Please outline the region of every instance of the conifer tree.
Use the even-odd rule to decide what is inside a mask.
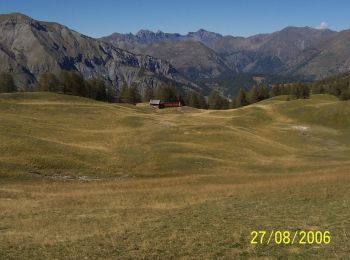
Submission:
[[[0,76],[0,93],[8,93],[15,92],[17,91],[17,87],[14,82],[14,80],[11,74],[7,73],[1,73]]]
[[[87,81],[86,84],[88,95],[88,97],[97,100],[102,101],[106,101],[107,99],[107,89],[104,80],[99,78],[94,78]]]
[[[209,109],[228,109],[229,107],[229,102],[226,98],[221,95],[216,91],[214,91],[216,90],[212,91],[208,98],[208,105]]]
[[[251,104],[255,103],[259,101],[258,90],[256,86],[254,85],[249,92],[248,96],[249,98],[249,103]]]
[[[135,85],[131,85],[128,89],[128,103],[135,104],[141,102],[141,96],[139,92],[138,87]]]
[[[197,92],[193,91],[188,91],[186,95],[186,105],[197,108],[201,108],[203,109],[207,108],[207,106],[205,98],[203,95]]]
[[[249,104],[247,99],[246,92],[242,89],[240,89],[239,93],[236,99],[236,107],[240,107],[245,106]]]
[[[158,99],[164,102],[174,101],[178,101],[179,98],[179,94],[175,88],[175,87],[163,85],[161,85],[157,87],[154,94],[156,100],[157,99]]]
[[[38,84],[40,92],[41,91],[59,92],[62,90],[59,79],[58,79],[56,75],[52,73],[45,73],[40,76]]]
[[[127,103],[128,97],[128,87],[127,85],[123,85],[123,87],[122,85],[119,91],[118,101],[123,103]]]
[[[154,93],[153,88],[148,87],[144,89],[143,98],[143,102],[148,102],[152,99],[154,99]]]
[[[79,96],[84,96],[84,97],[88,96],[88,93],[85,81],[82,76],[82,75],[77,72],[62,71],[59,76],[60,83],[62,87],[63,92],[66,93]]]
[[[259,101],[267,99],[270,97],[269,94],[269,88],[265,85],[264,85],[260,87],[258,91],[258,99]]]
[[[282,90],[283,86],[280,85],[282,84],[277,84],[273,86],[270,92],[270,96],[272,97],[281,95],[282,94]]]

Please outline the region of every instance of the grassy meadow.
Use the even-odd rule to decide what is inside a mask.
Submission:
[[[281,96],[238,109],[221,111],[199,110],[187,107],[157,110],[142,104],[136,106],[104,103],[78,97],[37,92],[39,93],[0,94],[0,259],[218,259],[255,259],[297,258],[308,259],[346,259],[350,254],[350,103],[328,95],[313,95],[310,99],[286,101],[286,96]],[[250,245],[252,230],[295,230],[330,231],[332,239],[329,245]]]

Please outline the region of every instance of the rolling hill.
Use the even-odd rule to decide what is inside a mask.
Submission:
[[[276,99],[268,100],[241,109],[221,111],[199,110],[187,108],[156,110],[148,107],[114,104],[106,104],[78,97],[55,94],[37,93],[2,94],[0,98],[1,124],[2,161],[4,171],[7,167],[15,169],[28,176],[32,170],[48,175],[63,172],[70,173],[74,176],[85,173],[96,177],[132,175],[138,176],[159,175],[187,175],[200,169],[208,173],[222,167],[229,169],[260,170],[291,172],[301,170],[312,170],[322,166],[327,167],[331,162],[318,160],[327,154],[333,163],[347,162],[346,158],[350,154],[348,137],[350,124],[348,116],[350,107],[350,103],[338,101],[335,97],[324,95],[317,95],[310,100],[296,100],[287,102]],[[304,154],[302,158],[297,159],[296,154]],[[304,149],[307,143],[310,149]]]
[[[350,225],[349,197],[350,139],[350,102],[342,102],[329,95],[316,95],[308,100],[286,101],[287,96],[281,96],[239,109],[222,111],[197,110],[186,107],[160,110],[155,110],[141,104],[137,106],[104,103],[78,97],[45,93],[0,94],[0,259],[46,259],[69,258],[75,259],[148,258],[237,258],[347,258],[350,244],[346,240]],[[252,230],[288,230],[292,232],[303,230],[331,231],[331,244],[313,245],[271,245],[256,246],[250,244]]]

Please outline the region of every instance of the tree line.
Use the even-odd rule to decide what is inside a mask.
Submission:
[[[174,86],[166,85],[160,85],[155,88],[144,88],[141,93],[136,83],[131,84],[131,86],[123,85],[118,89],[112,86],[106,84],[104,80],[99,78],[94,78],[85,80],[79,72],[61,71],[58,75],[51,73],[45,73],[40,76],[36,85],[33,91],[43,91],[68,94],[85,97],[101,101],[126,103],[135,104],[141,102],[148,102],[152,99],[159,99],[166,102],[173,101],[180,101],[185,104],[201,108],[206,108],[206,102],[204,96],[198,92],[190,91],[185,93]],[[18,91],[18,87],[15,84],[12,75],[8,73],[0,73],[0,93],[8,93]]]
[[[240,90],[239,94],[235,98],[231,100],[214,89],[207,98],[199,92],[192,90],[182,91],[174,86],[164,85],[160,85],[155,88],[143,88],[142,94],[135,83],[130,86],[123,85],[119,90],[111,86],[107,85],[103,79],[95,78],[85,80],[80,73],[67,71],[61,71],[58,75],[51,73],[45,73],[40,76],[35,90],[68,94],[85,97],[100,101],[113,102],[117,102],[135,104],[141,102],[147,102],[152,99],[158,99],[164,102],[179,101],[188,106],[203,109],[226,109],[244,106],[255,103],[270,97],[283,94],[292,94],[299,98],[301,96],[306,97],[305,90],[305,85],[287,86],[279,85],[274,86],[271,90],[266,86],[259,87],[254,85],[250,91]],[[0,92],[16,92],[17,88],[11,75],[3,72],[0,76]]]
[[[37,86],[37,90],[42,91],[46,91],[73,95],[85,97],[93,99],[100,101],[113,102],[117,102],[117,94],[116,90],[112,86],[106,85],[104,80],[98,78],[94,78],[86,80],[82,77],[82,75],[76,72],[63,71],[57,76],[52,73],[45,73],[40,76]]]
[[[288,95],[288,99],[304,99],[309,98],[310,94],[310,88],[308,84],[304,83],[293,83],[289,84],[277,84],[272,86],[271,88],[265,85],[259,86],[254,86],[248,91],[243,90],[241,89],[236,97],[232,100],[231,104],[231,108],[236,108],[249,105],[273,97],[283,95]]]
[[[152,99],[158,99],[164,102],[175,101],[179,101],[188,106],[204,109],[223,109],[236,108],[249,105],[269,98],[281,95],[287,95],[289,99],[302,99],[309,98],[310,94],[329,94],[337,96],[342,100],[350,100],[350,73],[343,74],[316,81],[310,84],[304,83],[276,84],[271,87],[265,85],[259,86],[255,85],[248,91],[241,89],[236,96],[230,99],[214,89],[207,98],[202,93],[192,90],[183,91],[176,87],[163,84],[153,88],[143,88],[141,93],[137,85],[134,83],[129,86],[124,85],[118,90],[114,87],[107,85],[103,79],[95,78],[86,80],[77,72],[62,71],[58,75],[51,73],[45,73],[41,75],[35,89],[41,91],[45,91],[75,95],[108,102],[118,102],[134,104],[141,102],[147,102]],[[5,73],[0,73],[0,93],[9,92],[16,92],[18,89],[11,74]]]
[[[322,80],[316,81],[311,86],[313,95],[314,94],[330,94],[336,96],[341,100],[350,100],[350,73],[345,73],[343,74],[335,75]]]

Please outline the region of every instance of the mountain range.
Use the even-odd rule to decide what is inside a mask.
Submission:
[[[222,73],[233,72],[231,73],[271,74],[290,75],[291,70],[296,76],[317,77],[321,76],[316,73],[301,69],[301,63],[295,63],[298,61],[308,53],[316,48],[325,47],[339,33],[326,29],[321,30],[308,27],[288,27],[276,32],[269,34],[260,34],[245,38],[243,37],[223,36],[219,34],[206,31],[202,29],[196,32],[191,32],[186,35],[164,33],[160,31],[156,32],[142,30],[135,34],[121,34],[115,33],[101,39],[114,45],[131,51],[137,53],[142,53],[151,55],[168,60],[176,67],[186,75],[193,79],[217,76]],[[200,49],[200,56],[196,52]]]
[[[18,83],[24,87],[34,85],[41,73],[52,71],[56,72],[63,69],[80,71],[85,78],[101,77],[107,82],[117,87],[134,83],[141,87],[153,87],[160,84],[174,84],[182,87],[207,90],[224,86],[226,93],[234,93],[238,88],[252,85],[257,77],[267,80],[272,77],[306,80],[318,79],[350,70],[350,29],[338,32],[327,29],[317,29],[309,27],[287,27],[277,32],[246,37],[225,36],[202,29],[183,35],[176,33],[154,32],[147,30],[141,30],[135,34],[124,34],[116,33],[97,39],[86,36],[57,23],[37,21],[23,14],[16,13],[0,15],[0,72],[13,72]]]
[[[146,55],[137,55],[116,47],[111,44],[95,39],[86,36],[57,23],[45,22],[38,21],[19,13],[0,16],[0,72],[8,72],[14,75],[17,84],[23,89],[33,86],[41,74],[47,72],[59,72],[60,70],[79,71],[86,78],[97,77],[101,77],[108,83],[118,87],[124,84],[129,85],[136,82],[140,87],[148,86],[153,87],[158,84],[178,84],[195,88],[197,86],[184,78],[169,62]]]

